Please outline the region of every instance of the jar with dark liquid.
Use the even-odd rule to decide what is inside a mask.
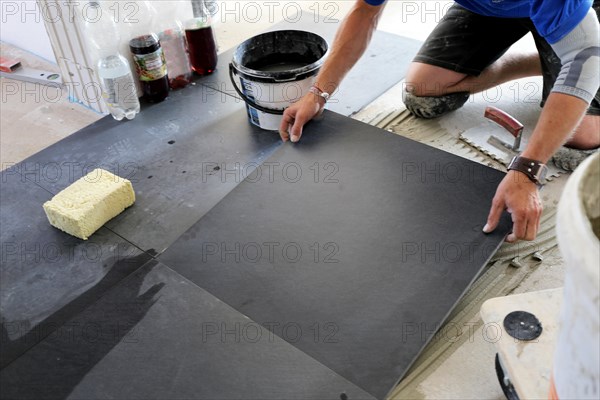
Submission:
[[[162,101],[168,96],[169,90],[169,83],[167,73],[167,68],[164,54],[156,34],[146,34],[130,40],[129,44],[143,92],[144,98],[150,102],[158,102]]]
[[[206,75],[214,72],[217,64],[217,47],[212,28],[210,22],[210,18],[206,17],[199,17],[186,21],[185,26],[185,30],[190,60],[193,71],[200,75]]]

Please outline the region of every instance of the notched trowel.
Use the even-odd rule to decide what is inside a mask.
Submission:
[[[524,128],[523,124],[507,113],[497,108],[489,106],[485,110],[484,117],[489,120],[484,124],[467,130],[460,135],[460,139],[464,141],[473,147],[506,166],[508,166],[514,156],[518,155],[526,146],[528,138],[525,138],[523,134]],[[548,177],[557,177],[562,171],[557,168],[553,165],[548,165]]]
[[[517,120],[506,112],[494,107],[487,107],[483,116],[490,121],[477,127],[469,129],[461,134],[459,138],[498,161],[507,166],[515,155],[517,155],[520,151],[524,126]]]

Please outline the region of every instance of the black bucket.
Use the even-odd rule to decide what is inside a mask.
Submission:
[[[328,43],[320,36],[310,32],[293,30],[284,30],[269,32],[255,36],[245,41],[236,48],[230,66],[230,78],[237,92],[246,103],[249,117],[252,123],[266,130],[277,130],[284,110],[292,103],[308,93],[328,53]]]

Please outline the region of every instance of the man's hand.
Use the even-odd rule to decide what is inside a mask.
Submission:
[[[285,110],[279,129],[280,136],[284,142],[290,139],[293,142],[298,142],[302,134],[304,125],[316,116],[321,114],[323,111],[325,100],[312,93],[309,93]]]
[[[512,243],[520,239],[533,240],[536,238],[542,212],[542,206],[539,196],[537,186],[523,174],[517,171],[511,169],[499,185],[493,200],[488,218],[487,223],[483,229],[484,233],[490,233],[497,227],[502,213],[505,209],[511,214],[513,225],[512,233],[507,236],[506,241]]]

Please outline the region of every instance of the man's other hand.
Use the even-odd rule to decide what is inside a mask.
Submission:
[[[535,240],[539,227],[542,210],[542,205],[540,200],[537,186],[523,174],[517,171],[511,169],[499,185],[493,200],[487,222],[483,229],[484,233],[489,233],[496,229],[503,211],[506,209],[511,215],[513,225],[512,232],[507,236],[506,241],[512,243],[522,239],[527,240]]]

